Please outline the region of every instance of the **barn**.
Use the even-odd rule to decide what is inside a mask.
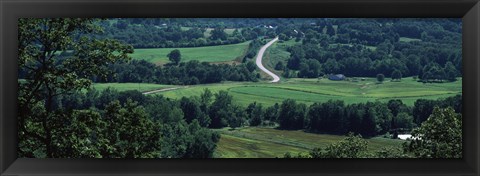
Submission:
[[[345,79],[345,76],[342,74],[332,74],[331,75],[330,74],[328,78],[329,80],[340,81]]]

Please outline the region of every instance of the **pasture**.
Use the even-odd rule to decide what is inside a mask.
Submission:
[[[345,136],[322,134],[307,133],[299,130],[292,131],[288,130],[278,130],[273,128],[255,127],[245,127],[232,130],[230,128],[216,129],[221,135],[220,141],[217,144],[217,148],[214,153],[214,157],[221,158],[269,158],[282,157],[286,152],[290,152],[293,156],[299,153],[307,153],[312,149],[316,147],[325,147],[329,144],[340,141],[345,138]],[[369,152],[374,152],[379,150],[383,147],[387,147],[400,148],[404,141],[379,137],[374,137],[376,138],[367,139]]]
[[[249,41],[244,43],[225,45],[211,46],[201,47],[179,48],[153,48],[139,49],[135,49],[134,53],[130,55],[133,59],[141,59],[160,65],[162,65],[170,62],[167,56],[172,50],[179,49],[182,57],[181,62],[186,62],[192,60],[198,60],[202,62],[226,62],[233,61],[243,56],[248,48]]]
[[[333,81],[326,79],[304,79],[298,78],[284,79],[281,83],[249,82],[228,82],[213,84],[194,85],[186,88],[162,92],[158,93],[170,98],[177,99],[183,97],[198,96],[207,88],[214,92],[222,90],[228,91],[233,97],[235,102],[245,106],[255,101],[264,105],[270,106],[276,103],[280,103],[284,100],[290,98],[309,105],[315,102],[324,102],[331,99],[338,100],[343,100],[346,104],[367,102],[370,101],[379,101],[386,102],[392,99],[399,99],[411,107],[417,99],[435,99],[453,96],[462,92],[462,80],[460,77],[457,82],[441,83],[425,83],[418,82],[409,77],[403,78],[401,82],[394,82],[386,81],[381,84],[377,84],[375,78],[368,78],[364,81],[352,82],[354,81]]]

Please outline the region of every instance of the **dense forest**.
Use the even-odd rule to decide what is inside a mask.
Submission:
[[[287,64],[287,69],[292,70],[299,70],[298,77],[314,78],[326,74],[342,74],[353,77],[373,77],[378,74],[383,74],[389,78],[394,71],[399,71],[404,77],[415,76],[425,81],[455,81],[456,77],[461,76],[461,26],[458,20],[444,20],[433,23],[428,21],[414,20],[405,20],[397,21],[393,20],[371,19],[364,20],[354,19],[343,19],[330,22],[320,22],[310,25],[302,26],[305,33],[301,44],[294,46],[289,49],[291,56]],[[411,37],[419,40],[408,42],[401,42],[399,37]],[[333,30],[333,25],[337,25],[337,31]],[[374,51],[367,46],[375,46]],[[285,36],[286,40],[294,36]],[[336,43],[333,47],[330,43]],[[284,75],[290,75],[288,71]]]

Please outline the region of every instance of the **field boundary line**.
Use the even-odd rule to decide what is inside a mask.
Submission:
[[[141,93],[144,95],[152,94],[160,92],[164,92],[174,90],[185,88],[187,88],[190,86],[183,86],[181,87],[177,87],[165,88],[149,91]]]

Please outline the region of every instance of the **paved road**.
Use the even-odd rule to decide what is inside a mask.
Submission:
[[[256,64],[261,70],[269,75],[274,79],[271,81],[270,82],[274,83],[279,81],[280,80],[279,76],[278,76],[265,68],[262,64],[262,61],[263,55],[266,49],[270,46],[275,42],[278,41],[278,37],[275,38],[267,43],[266,45],[262,46],[257,55],[256,60]]]

